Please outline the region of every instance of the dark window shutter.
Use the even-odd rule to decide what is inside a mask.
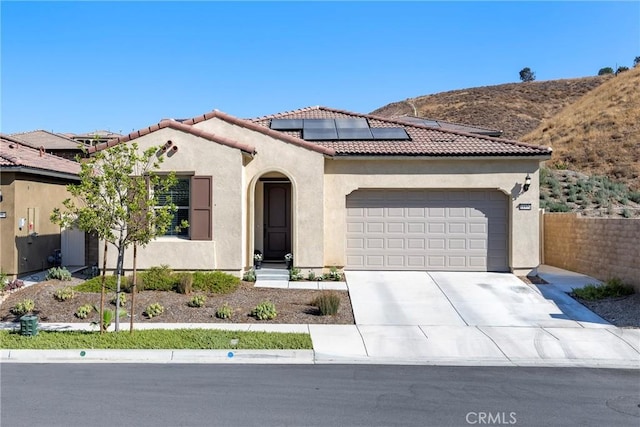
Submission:
[[[212,176],[192,176],[190,214],[190,222],[189,226],[191,240],[212,240],[212,209],[213,205],[212,200]]]

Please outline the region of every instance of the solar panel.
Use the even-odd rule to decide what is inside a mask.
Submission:
[[[302,138],[306,140],[312,141],[331,140],[338,140],[337,132],[335,128],[326,129],[320,128],[308,128],[303,128],[303,133]]]
[[[365,118],[339,118],[335,120],[335,124],[337,129],[345,128],[356,129],[369,129],[369,124]]]
[[[304,119],[303,129],[335,129],[335,123],[334,119]]]
[[[303,125],[303,119],[271,119],[270,128],[274,130],[297,130],[302,129]]]
[[[372,140],[373,136],[369,128],[342,128],[338,127],[337,130],[338,140]]]
[[[374,140],[406,140],[410,139],[404,128],[398,127],[382,127],[380,128],[371,128]]]

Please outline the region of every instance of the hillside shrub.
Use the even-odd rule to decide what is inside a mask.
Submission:
[[[86,304],[79,307],[78,308],[75,313],[75,316],[80,319],[85,319],[91,314],[93,310],[93,306],[90,304]]]
[[[218,271],[214,271],[210,272],[197,272],[193,273],[193,289],[204,292],[222,294],[230,293],[235,291],[240,283],[240,279],[230,274]]]
[[[164,312],[164,308],[161,304],[157,303],[153,303],[146,307],[144,314],[149,318],[151,318],[156,317],[160,315]]]
[[[203,295],[196,295],[191,298],[191,300],[186,304],[190,307],[194,307],[197,308],[202,307],[205,305],[206,301],[206,297]]]
[[[223,305],[216,310],[215,316],[218,318],[223,319],[227,319],[231,318],[232,314],[232,308],[226,303],[223,304]]]
[[[24,286],[24,282],[22,280],[18,279],[14,279],[14,280],[8,282],[4,284],[3,290],[6,291],[11,291],[22,288]]]
[[[171,291],[175,289],[177,282],[176,283],[177,278],[173,275],[171,270],[168,265],[161,265],[152,267],[144,271],[140,274],[141,278],[141,282],[140,290]]]
[[[28,313],[31,313],[35,308],[35,302],[31,299],[23,299],[23,300],[17,303],[11,310],[12,313],[19,316],[24,315]]]
[[[116,298],[115,294],[110,300],[111,305],[116,305],[116,303],[120,303],[117,306],[122,307],[126,304],[127,301],[126,294],[122,292],[116,295],[118,295]]]
[[[101,293],[102,276],[97,276],[77,285],[73,289],[78,292],[93,293]],[[116,276],[111,275],[105,277],[105,286],[107,292],[115,292],[116,288]],[[132,281],[130,277],[125,277],[123,276],[121,280],[121,290],[128,292],[131,290],[131,285]]]

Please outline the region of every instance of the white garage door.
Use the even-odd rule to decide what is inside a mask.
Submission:
[[[492,190],[359,190],[347,196],[346,268],[354,270],[427,270],[464,271],[508,271],[508,226],[507,197],[503,193]]]

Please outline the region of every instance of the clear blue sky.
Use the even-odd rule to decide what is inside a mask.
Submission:
[[[186,118],[217,109],[244,119],[314,105],[366,113],[393,101],[455,89],[518,82],[520,69],[530,66],[539,81],[596,75],[600,67],[633,66],[633,59],[640,54],[640,2],[282,2],[1,2],[1,132],[12,133],[38,129],[79,133],[103,129],[125,133],[154,124],[163,118]]]

